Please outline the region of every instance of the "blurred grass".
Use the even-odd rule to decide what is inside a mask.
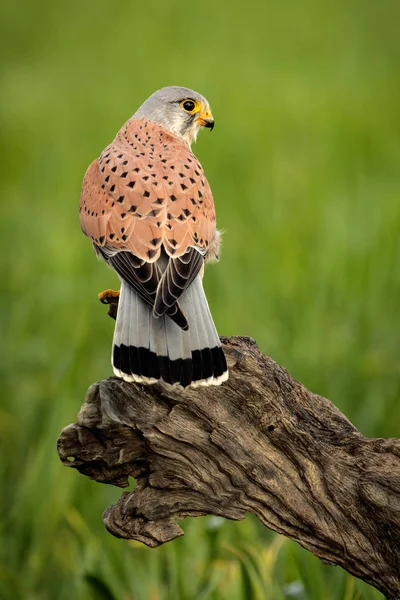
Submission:
[[[0,422],[0,598],[6,600],[148,600],[232,600],[297,598],[304,600],[378,600],[379,593],[337,569],[326,567],[291,541],[273,536],[250,517],[240,524],[198,518],[184,524],[186,536],[156,551],[114,539],[102,529],[101,511],[119,497],[119,491],[92,483],[60,466],[54,445],[62,426],[74,420],[89,384],[110,374],[109,356],[113,325],[97,302],[96,292],[116,285],[115,275],[96,260],[78,225],[77,207],[81,181],[87,166],[146,97],[162,85],[178,84],[195,88],[210,99],[217,125],[212,135],[201,135],[195,150],[203,164],[216,198],[219,226],[226,229],[222,262],[207,271],[206,287],[219,332],[256,337],[260,347],[314,391],[331,398],[366,435],[398,436],[400,419],[399,315],[400,279],[399,75],[400,41],[398,34],[399,4],[394,1],[345,0],[213,3],[207,0],[195,6],[177,2],[128,2],[28,0],[2,4],[0,26],[1,76],[1,194],[2,340]]]

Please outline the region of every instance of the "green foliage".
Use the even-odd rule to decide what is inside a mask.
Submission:
[[[74,420],[89,384],[110,374],[109,356],[113,325],[95,297],[100,290],[118,285],[114,274],[97,261],[79,227],[77,209],[80,185],[85,169],[137,107],[155,88],[171,84],[191,86],[209,97],[217,124],[213,134],[202,133],[195,149],[204,166],[215,195],[219,225],[226,230],[222,263],[207,270],[206,287],[220,333],[252,335],[262,348],[314,391],[331,398],[366,435],[398,436],[400,412],[399,321],[400,266],[399,143],[399,65],[398,7],[396,1],[314,0],[274,2],[203,2],[192,6],[176,0],[133,2],[27,0],[3,3],[0,22],[2,159],[0,163],[2,216],[0,227],[2,247],[0,453],[0,598],[6,600],[259,600],[377,600],[381,595],[337,568],[327,567],[292,542],[272,535],[251,517],[239,524],[199,518],[184,522],[185,537],[156,550],[112,538],[102,527],[101,511],[119,497],[119,490],[96,484],[61,466],[54,447],[61,428]]]

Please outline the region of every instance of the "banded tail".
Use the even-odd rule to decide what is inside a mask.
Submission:
[[[115,375],[129,382],[155,383],[161,379],[171,384],[196,387],[201,386],[218,385],[228,379],[228,372],[225,358],[218,335],[207,302],[199,274],[179,299],[179,305],[189,325],[188,330],[184,330],[165,314],[157,318],[153,317],[153,307],[146,303],[126,282],[122,281],[116,324],[113,341],[112,364]]]

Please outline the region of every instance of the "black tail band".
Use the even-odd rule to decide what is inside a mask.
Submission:
[[[171,360],[168,356],[160,356],[146,348],[142,347],[128,346],[122,344],[113,348],[113,367],[124,374],[142,376],[148,378],[161,379],[171,384],[178,383],[184,387],[196,382],[212,377],[217,378],[222,376],[227,370],[226,360],[221,347],[208,348],[192,351],[191,358]]]

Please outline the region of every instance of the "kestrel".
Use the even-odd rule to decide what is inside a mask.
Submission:
[[[80,219],[82,231],[92,242],[97,255],[116,271],[121,281],[120,296],[113,342],[112,363],[115,375],[125,380],[149,384],[160,380],[181,386],[218,385],[229,378],[226,361],[203,288],[202,279],[205,262],[218,260],[220,240],[211,190],[200,163],[190,149],[201,127],[212,129],[214,124],[208,101],[201,95],[187,88],[173,86],[160,89],[147,99],[119,131],[115,139],[89,167],[83,181],[80,205]]]

